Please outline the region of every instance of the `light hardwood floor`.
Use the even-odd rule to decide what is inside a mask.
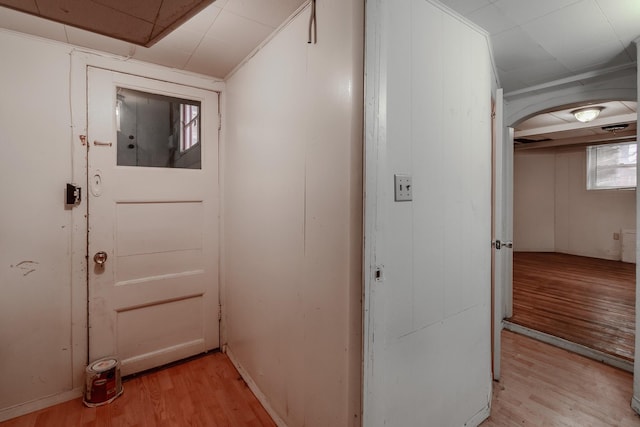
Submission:
[[[124,383],[124,393],[112,403],[95,408],[86,408],[80,398],[1,423],[1,427],[100,427],[105,426],[120,427],[128,426],[153,427],[157,426],[170,427],[200,426],[207,427],[252,427],[275,426],[272,420],[249,389],[227,357],[221,353],[212,353],[166,368],[132,378]]]
[[[560,349],[508,331],[503,331],[502,376],[500,383],[494,383],[492,414],[482,427],[538,426],[543,427],[640,427],[640,419],[630,407],[632,392],[632,375],[628,373]],[[2,423],[0,427],[135,426],[166,426],[170,427],[197,426],[258,427],[275,425],[245,384],[224,354],[216,353],[134,378],[124,383],[125,393],[112,403],[98,408],[85,408],[79,399],[61,404]]]
[[[552,335],[622,359],[633,362],[635,341],[635,264],[556,253],[515,252],[513,266],[513,316],[508,320],[516,324]]]
[[[552,427],[623,427],[640,426],[640,418],[630,407],[632,396],[632,375],[624,371],[512,332],[503,331],[502,336],[503,349],[501,357],[502,365],[502,377],[499,383],[494,383],[494,387],[491,416],[481,427],[500,427],[529,426]]]

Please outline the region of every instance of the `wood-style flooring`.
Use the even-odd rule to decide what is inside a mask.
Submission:
[[[205,427],[275,427],[275,424],[242,379],[226,355],[219,353],[212,353],[159,370],[131,378],[124,383],[124,394],[111,403],[95,408],[86,408],[80,398],[0,423],[1,427],[86,427],[120,427],[128,426],[151,427],[159,426],[172,427],[200,426]]]
[[[569,352],[508,331],[502,331],[502,379],[494,385],[491,417],[481,427],[541,426],[550,427],[640,427],[640,419],[630,407],[633,380],[631,374]],[[87,408],[77,399],[1,423],[0,427],[101,426],[119,427],[124,426],[195,426],[258,427],[275,425],[247,387],[224,354],[216,353],[136,377],[125,382],[125,393],[112,403],[98,408]]]
[[[515,252],[513,264],[513,317],[508,321],[542,332],[630,361],[634,361],[635,317],[635,264],[556,253]]]
[[[494,382],[491,417],[480,426],[491,427],[539,426],[544,427],[640,427],[640,417],[631,409],[633,374],[509,331],[502,331],[502,376],[500,382]]]

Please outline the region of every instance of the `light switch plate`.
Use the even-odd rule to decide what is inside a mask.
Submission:
[[[412,179],[411,175],[405,174],[394,174],[395,200],[396,202],[401,201],[412,201]]]

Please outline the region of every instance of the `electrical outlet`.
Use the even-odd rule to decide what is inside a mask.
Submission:
[[[396,202],[401,201],[412,201],[412,179],[411,175],[405,174],[394,174],[395,200]]]

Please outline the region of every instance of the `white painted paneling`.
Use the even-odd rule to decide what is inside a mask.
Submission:
[[[367,2],[367,104],[366,145],[367,154],[366,263],[364,421],[364,426],[448,426],[477,425],[488,416],[491,391],[491,102],[491,66],[485,36],[431,2],[420,0],[405,0],[392,4],[383,1]],[[413,202],[393,202],[393,176],[396,172],[413,175]],[[383,269],[383,280],[374,280],[375,266]]]
[[[516,152],[514,156],[514,222],[513,237],[514,251],[548,251],[553,252],[555,248],[555,176],[556,170],[554,153],[534,153]]]
[[[224,160],[224,213],[223,298],[227,347],[271,410],[289,426],[360,426],[361,360],[361,329],[362,119],[362,4],[358,1],[331,0],[318,3],[318,44],[307,44],[309,8],[305,9],[228,80],[226,98]]]
[[[3,56],[0,74],[0,142],[3,152],[0,158],[0,193],[3,197],[0,226],[0,368],[0,421],[3,409],[46,396],[70,391],[72,387],[70,310],[71,306],[71,211],[64,206],[64,189],[71,176],[71,148],[69,76],[69,52],[59,46],[0,32],[0,50]]]

